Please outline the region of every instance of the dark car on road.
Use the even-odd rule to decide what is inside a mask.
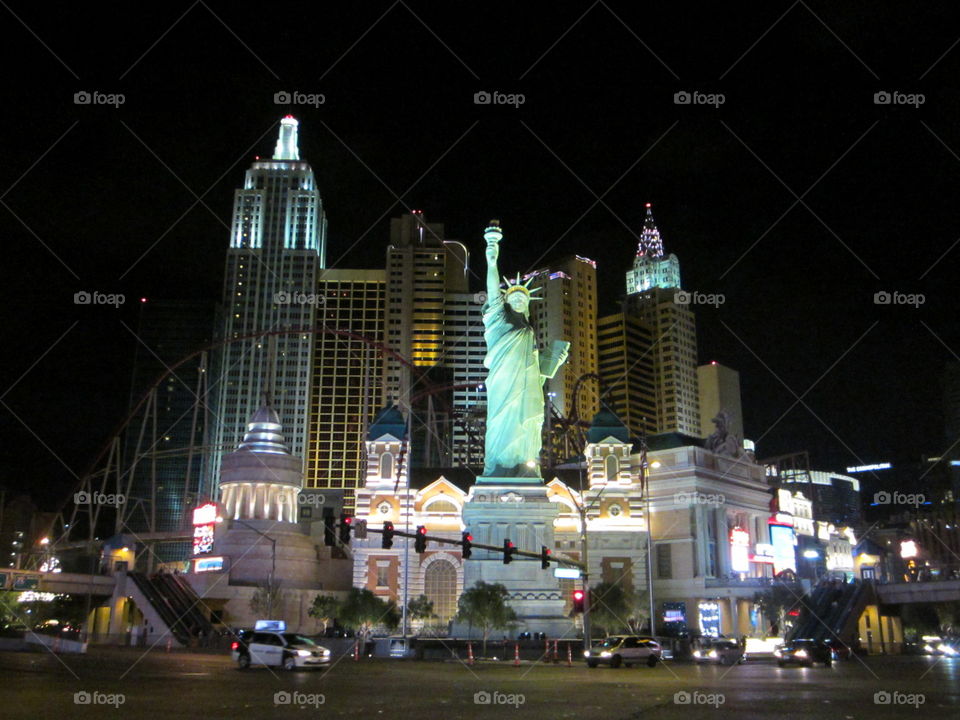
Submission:
[[[777,659],[778,666],[783,667],[789,664],[798,664],[804,666],[811,667],[816,663],[821,663],[828,667],[832,665],[833,657],[833,649],[823,641],[810,639],[792,640],[779,646],[774,651],[774,655]]]

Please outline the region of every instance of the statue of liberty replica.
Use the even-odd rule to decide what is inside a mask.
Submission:
[[[461,517],[477,543],[500,546],[509,541],[518,549],[540,553],[541,547],[554,548],[554,520],[558,513],[556,505],[549,501],[539,467],[544,417],[544,380],[553,376],[567,358],[569,343],[555,338],[546,352],[539,353],[536,334],[528,316],[533,293],[518,275],[502,289],[498,261],[503,235],[498,221],[492,220],[484,232],[487,266],[487,297],[482,310],[487,352],[484,363],[489,372],[486,382],[487,406],[484,471],[470,490]],[[545,632],[550,638],[571,634],[571,620],[563,616],[564,600],[551,569],[543,570],[535,559],[517,558],[505,565],[502,553],[475,550],[472,558],[463,563],[463,587],[465,591],[479,581],[504,585],[518,620],[511,632]],[[477,635],[477,630],[461,624],[453,627],[455,636]]]
[[[530,478],[534,483],[540,480],[539,462],[544,418],[543,384],[546,379],[553,377],[567,357],[570,343],[559,340],[554,341],[549,351],[542,355],[538,352],[536,334],[529,320],[530,304],[534,299],[527,283],[521,283],[519,273],[513,283],[505,278],[505,289],[501,290],[498,266],[499,250],[502,234],[497,220],[492,220],[485,231],[487,270],[487,299],[483,309],[483,318],[487,351],[484,364],[489,371],[486,382],[487,406],[485,445],[485,466],[481,483],[509,479]]]

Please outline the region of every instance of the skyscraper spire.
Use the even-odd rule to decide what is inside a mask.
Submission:
[[[652,206],[649,202],[645,204],[646,210],[646,215],[638,248],[637,255],[652,258],[658,258],[663,256],[663,243],[658,229],[655,223],[652,213]]]
[[[291,115],[287,115],[281,120],[280,131],[273,158],[275,160],[299,160],[298,137],[298,121]]]

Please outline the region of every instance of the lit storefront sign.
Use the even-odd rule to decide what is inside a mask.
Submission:
[[[745,573],[749,571],[750,555],[749,556],[750,537],[747,531],[739,527],[735,527],[730,531],[731,559],[731,568],[734,572]]]
[[[663,623],[674,623],[686,626],[686,617],[685,602],[664,602],[662,606],[663,610],[662,619]]]
[[[796,571],[795,538],[793,527],[788,525],[770,524],[769,529],[771,543],[773,547],[774,565],[774,572],[779,573],[786,570]]]
[[[713,601],[701,601],[698,606],[701,635],[712,637],[718,637],[720,634],[720,608],[719,603]]]
[[[197,555],[212,552],[214,541],[214,530],[218,519],[217,504],[210,502],[199,506],[193,510],[193,554]]]
[[[211,557],[198,558],[194,560],[194,573],[221,571],[224,567],[224,558],[221,556],[217,556]]]

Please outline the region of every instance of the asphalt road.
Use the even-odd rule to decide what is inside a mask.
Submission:
[[[466,666],[457,662],[424,662],[342,659],[328,669],[291,672],[262,668],[239,672],[225,654],[192,654],[98,649],[85,656],[53,656],[48,653],[0,653],[0,716],[5,719],[134,717],[138,720],[192,718],[214,719],[340,717],[437,719],[508,717],[625,719],[630,718],[716,718],[721,714],[749,718],[803,719],[913,717],[960,717],[960,660],[911,657],[873,658],[836,663],[832,668],[779,668],[770,661],[751,661],[735,667],[703,666],[668,662],[655,668],[588,669],[581,663],[572,667],[539,664]]]

